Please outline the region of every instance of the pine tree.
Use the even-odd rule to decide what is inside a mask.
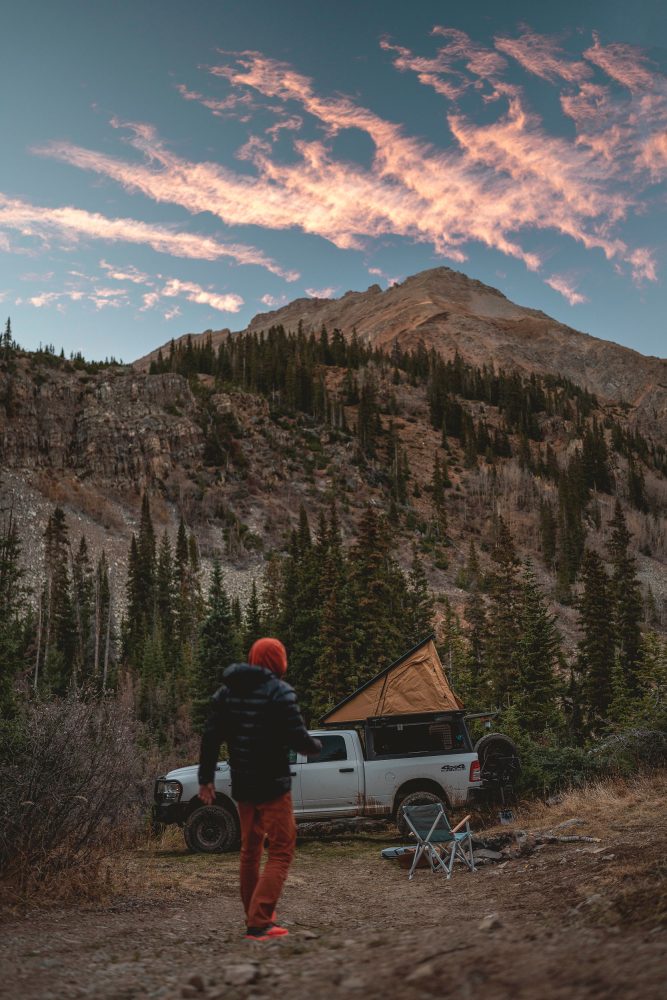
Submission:
[[[591,726],[607,718],[612,698],[612,671],[614,663],[614,637],[610,622],[613,606],[610,582],[598,554],[591,550],[585,550],[581,573],[583,588],[578,604],[581,637],[578,648],[578,667],[582,678],[581,689],[586,708],[586,715]]]
[[[221,685],[223,671],[238,657],[238,644],[230,600],[225,588],[220,561],[214,558],[210,585],[205,606],[205,615],[200,630],[193,712],[194,722],[199,725],[203,722],[211,696]]]
[[[414,644],[433,630],[434,602],[423,565],[419,557],[417,549],[413,545],[413,555],[411,568],[408,580],[408,594],[406,622],[407,629],[405,637],[407,645]]]
[[[495,568],[490,577],[490,600],[486,649],[488,674],[492,695],[498,705],[515,698],[520,680],[516,654],[520,633],[519,618],[521,591],[519,575],[519,563],[511,534],[503,519],[498,517],[496,540],[492,555]]]
[[[281,639],[288,650],[290,669],[290,681],[297,691],[304,714],[308,715],[313,691],[313,679],[320,650],[318,643],[321,610],[319,550],[313,544],[306,510],[302,507],[300,511],[298,529],[292,533],[288,554],[283,563],[283,579],[281,591],[281,613],[277,638]]]
[[[165,640],[166,645],[172,664],[175,651],[174,644],[174,638],[176,626],[175,618],[178,595],[172,546],[166,530],[162,536],[159,547],[156,568],[156,601],[157,623]]]
[[[68,529],[64,512],[57,506],[49,518],[45,534],[45,554],[46,580],[43,604],[46,610],[43,620],[44,680],[52,692],[60,695],[65,694],[75,675],[75,660],[77,653],[77,626],[73,604],[70,572],[69,568],[70,554]]]
[[[407,605],[407,588],[405,578],[390,554],[391,544],[386,523],[378,518],[370,504],[362,516],[356,542],[351,553],[351,588],[357,612],[358,643],[356,653],[358,662],[362,665],[362,680],[370,677],[403,651]]]
[[[630,536],[620,502],[616,500],[614,519],[611,523],[612,532],[609,547],[613,570],[612,580],[613,618],[613,627],[620,666],[623,672],[629,693],[634,696],[637,691],[637,677],[641,662],[641,623],[643,616],[643,605],[640,586],[636,573],[636,563],[629,551]]]
[[[648,631],[642,637],[642,658],[638,677],[639,689],[639,697],[635,709],[637,720],[640,724],[663,731],[667,728],[667,641],[656,632]]]
[[[458,616],[453,609],[449,600],[445,598],[443,619],[439,629],[441,636],[441,640],[439,644],[439,652],[449,683],[453,690],[467,704],[473,703],[476,695],[473,679],[474,669],[471,657],[470,645],[467,641]]]
[[[547,728],[554,726],[557,719],[557,708],[556,704],[557,686],[555,669],[560,649],[560,638],[556,629],[554,616],[549,612],[531,566],[528,564],[525,569],[521,589],[519,637],[517,655],[519,667],[520,691],[518,706],[522,726],[528,732],[538,736]]]
[[[244,653],[247,654],[254,642],[263,636],[263,628],[261,616],[260,604],[256,585],[256,581],[253,577],[250,597],[245,610],[245,626],[243,638]]]
[[[105,552],[103,550],[96,565],[94,588],[94,636],[93,677],[96,684],[105,690],[110,682],[110,664],[112,656],[113,629],[111,591],[108,564]]]
[[[355,611],[351,597],[347,563],[343,555],[336,506],[332,505],[322,548],[322,566],[319,584],[321,610],[317,643],[319,651],[309,699],[308,712],[315,720],[358,686],[358,676],[354,658],[355,642]]]
[[[434,525],[436,536],[444,541],[446,538],[448,529],[444,490],[445,486],[445,481],[440,461],[439,455],[436,451],[431,485],[432,491],[434,511]]]
[[[540,526],[540,537],[544,563],[547,568],[552,570],[555,562],[557,547],[557,520],[553,506],[548,500],[541,499],[540,504],[539,524]]]
[[[77,630],[77,653],[75,661],[75,682],[84,682],[90,679],[92,672],[93,620],[93,602],[94,586],[92,565],[90,561],[86,539],[82,534],[77,552],[72,562],[72,589],[74,612]]]
[[[636,461],[633,452],[629,448],[628,453],[628,492],[631,505],[636,509],[643,512],[647,512],[649,508],[646,494],[645,481],[640,459]]]
[[[265,567],[262,590],[261,609],[261,618],[269,635],[274,635],[279,631],[281,614],[281,591],[283,576],[283,566],[280,557],[273,552],[267,560]]]
[[[0,665],[0,719],[11,719],[17,709],[16,682],[27,667],[27,642],[30,618],[27,606],[29,591],[24,582],[24,572],[21,566],[21,544],[12,510],[10,509],[0,522]]]
[[[156,617],[156,542],[151,515],[148,494],[144,493],[143,497],[138,537],[132,534],[128,564],[127,593],[127,615],[124,631],[124,646],[126,655],[130,663],[137,666],[143,661],[143,646],[148,636],[153,635]]]

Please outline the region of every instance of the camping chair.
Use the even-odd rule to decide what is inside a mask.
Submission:
[[[407,825],[417,839],[417,847],[414,859],[409,871],[409,879],[411,880],[421,857],[425,855],[429,861],[432,872],[444,871],[448,880],[451,876],[454,863],[458,856],[471,871],[475,871],[471,832],[468,821],[470,817],[466,816],[456,827],[451,828],[442,803],[424,805],[403,806],[403,814]],[[446,845],[450,845],[448,863],[445,859],[446,855],[444,849]]]

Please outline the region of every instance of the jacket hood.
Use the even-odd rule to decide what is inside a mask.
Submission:
[[[233,663],[223,672],[223,681],[234,694],[249,693],[271,680],[275,680],[275,676],[268,668],[244,663]]]

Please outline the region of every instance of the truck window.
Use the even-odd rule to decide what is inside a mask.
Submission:
[[[347,752],[345,740],[343,736],[333,735],[321,735],[317,737],[322,744],[322,750],[318,756],[308,758],[308,763],[313,763],[333,761],[343,761],[347,759]]]

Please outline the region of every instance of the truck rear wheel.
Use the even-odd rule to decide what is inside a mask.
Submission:
[[[220,853],[233,851],[238,849],[240,844],[240,832],[238,819],[231,810],[221,805],[198,807],[191,813],[186,822],[183,829],[185,841],[189,850],[198,853]]]
[[[443,808],[447,809],[447,804],[443,797],[432,791],[426,790],[412,790],[399,799],[396,812],[396,825],[401,836],[407,836],[410,832],[403,816],[403,807],[429,804],[442,804]]]

